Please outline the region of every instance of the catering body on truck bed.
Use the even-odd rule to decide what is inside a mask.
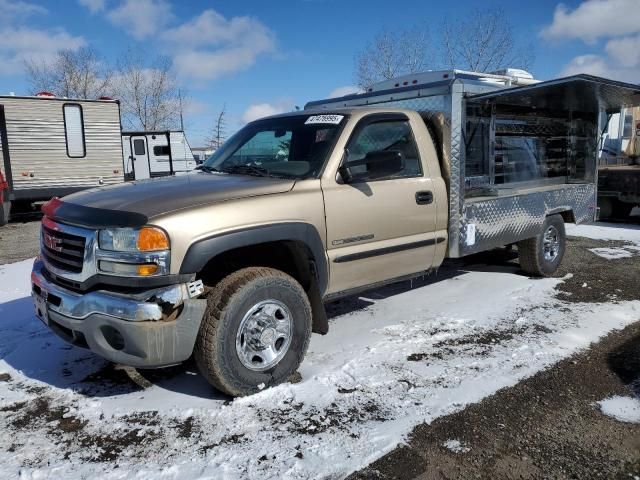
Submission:
[[[377,286],[419,276],[438,268],[447,257],[457,257],[516,243],[522,269],[528,275],[551,276],[561,263],[566,245],[564,224],[593,221],[596,212],[597,148],[600,112],[620,111],[621,106],[640,104],[640,87],[585,75],[537,83],[530,78],[454,71],[424,73],[375,86],[364,94],[308,103],[307,109],[257,120],[246,125],[191,174],[81,192],[46,204],[43,211],[41,256],[32,268],[33,298],[38,316],[57,334],[112,361],[138,367],[163,367],[194,357],[205,378],[218,389],[232,395],[247,395],[287,380],[296,371],[305,354],[312,332],[324,334],[330,329],[323,303]]]
[[[11,204],[28,203],[65,195],[88,188],[123,182],[122,149],[120,139],[120,113],[119,102],[112,100],[87,100],[60,98],[48,95],[30,97],[0,96],[0,226],[8,221]]]

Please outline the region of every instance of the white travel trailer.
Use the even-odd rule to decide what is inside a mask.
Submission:
[[[184,173],[193,170],[197,165],[191,149],[183,131],[149,131],[147,132],[122,132],[122,142],[125,176],[125,180],[137,180]]]
[[[120,112],[119,102],[110,99],[90,100],[59,98],[45,91],[34,97],[0,96],[0,225],[7,222],[12,205],[26,204],[68,194],[87,188],[123,182]]]

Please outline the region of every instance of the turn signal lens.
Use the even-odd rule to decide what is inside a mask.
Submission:
[[[140,276],[149,276],[155,274],[158,269],[158,265],[154,264],[147,264],[143,265],[138,265],[137,270],[137,274]]]
[[[166,234],[160,229],[153,227],[145,227],[139,230],[137,241],[137,247],[139,251],[148,251],[169,250],[169,240]]]

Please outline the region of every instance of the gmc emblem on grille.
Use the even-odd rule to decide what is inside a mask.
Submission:
[[[55,237],[47,233],[43,233],[43,240],[46,247],[54,251],[58,252],[62,252],[63,248],[62,247],[62,240]]]

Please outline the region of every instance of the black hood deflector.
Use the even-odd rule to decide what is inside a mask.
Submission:
[[[42,210],[45,216],[53,220],[76,226],[92,228],[92,229],[111,228],[136,228],[141,227],[147,224],[148,220],[147,216],[141,213],[90,207],[62,201],[57,198],[55,198],[43,205]]]

